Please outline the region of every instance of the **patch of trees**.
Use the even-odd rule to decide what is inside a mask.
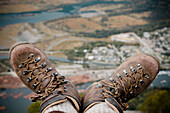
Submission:
[[[123,8],[125,9],[132,8],[132,10],[126,11],[127,10],[119,12],[118,12],[115,10],[109,10],[105,11],[110,13],[109,14],[108,16],[124,15],[126,15],[132,13],[139,13],[147,11],[151,11],[152,12],[150,16],[148,18],[144,18],[146,19],[150,21],[150,22],[163,20],[170,19],[169,8],[169,0],[134,0],[129,4],[125,5]]]
[[[144,0],[146,1],[141,4],[137,4],[133,6],[135,6],[133,10],[136,10],[145,9],[149,11],[152,11],[151,15],[147,18],[150,22],[163,20],[170,19],[169,6],[169,0]],[[138,2],[137,0],[136,2]]]
[[[142,18],[150,22],[149,24],[143,25],[130,26],[122,28],[105,29],[101,30],[97,30],[94,32],[86,33],[88,32],[80,32],[77,34],[75,35],[79,36],[88,37],[98,38],[102,38],[107,37],[114,34],[118,34],[124,32],[134,32],[140,36],[142,36],[143,32],[148,31],[148,32],[165,27],[170,27],[170,21],[169,4],[169,0],[134,0],[128,4],[127,3],[124,7],[124,9],[132,8],[132,10],[128,10],[118,12],[115,10],[110,10],[106,12],[110,13],[106,16],[128,15],[126,14],[135,13],[141,13],[147,11],[151,11],[151,13],[149,17],[144,17]],[[108,18],[104,18],[105,21]]]
[[[164,27],[170,27],[170,20],[161,20],[161,21],[148,24],[144,25],[129,26],[127,27],[121,28],[117,28],[106,30],[102,29],[104,30],[97,30],[94,32],[86,33],[88,32],[80,32],[77,34],[76,35],[76,36],[87,37],[99,38],[103,38],[108,37],[114,34],[117,34],[129,32],[135,32],[137,35],[142,36],[144,31],[145,33],[146,31],[149,32],[153,31],[157,29],[160,29]]]
[[[39,113],[40,109],[40,106],[41,102],[33,102],[29,107],[28,105],[27,112],[28,113]]]
[[[168,88],[159,88],[161,89],[156,88],[150,89],[152,88],[145,90],[144,92],[128,102],[129,106],[129,109],[132,110],[140,110],[144,112],[145,113],[169,113],[170,109],[168,106],[170,105],[170,101],[168,101],[170,98],[170,89]]]
[[[155,93],[147,97],[143,103],[141,105],[139,109],[143,111],[143,112],[150,113],[169,113],[170,111],[169,104],[170,106],[170,100],[169,102],[170,98],[170,93],[166,90],[159,90],[161,91],[156,91]]]

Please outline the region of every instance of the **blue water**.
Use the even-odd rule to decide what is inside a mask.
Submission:
[[[5,92],[7,93],[7,97],[6,99],[2,99],[0,96],[0,106],[5,106],[6,108],[5,110],[1,110],[0,113],[25,113],[27,112],[27,108],[30,104],[31,105],[32,102],[30,100],[23,98],[24,96],[29,94],[33,92],[32,91],[26,88],[22,88],[24,89],[14,89],[0,90],[0,93]],[[23,95],[19,98],[15,99],[11,96],[9,95],[15,95],[20,93],[23,92]]]
[[[169,74],[162,74],[160,75],[159,73],[158,75],[155,80],[154,80],[152,84],[154,85],[149,87],[161,87],[159,88],[164,87],[169,87],[170,89],[170,76],[167,75]],[[161,82],[162,80],[162,84]]]
[[[66,63],[72,63],[75,61],[72,61],[66,58],[56,57],[52,56],[48,56],[49,59],[52,60]],[[94,64],[100,66],[114,66],[114,64],[109,64],[94,62],[83,62],[86,64]],[[9,55],[0,55],[0,60],[2,60],[9,59]]]
[[[14,16],[4,15],[0,15],[0,26],[3,27],[7,25],[19,23],[25,23],[23,22],[32,23],[36,23],[41,21],[45,21],[59,18],[66,16],[67,16],[71,15],[66,13],[60,12],[43,12],[43,13],[35,15],[29,16]]]
[[[27,12],[19,13],[0,14],[0,27],[3,27],[7,25],[19,23],[25,23],[23,22],[32,23],[37,23],[37,22],[50,20],[57,19],[73,15],[77,15],[78,14],[78,10],[83,7],[86,7],[91,5],[100,4],[128,4],[129,2],[124,1],[120,2],[108,1],[101,1],[95,0],[97,1],[84,2],[75,4],[63,5],[56,7],[57,8],[62,8],[62,10],[61,11],[57,11],[49,12],[48,10],[36,11]]]

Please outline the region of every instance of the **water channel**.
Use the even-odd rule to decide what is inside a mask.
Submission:
[[[31,23],[37,23],[37,22],[50,20],[57,19],[73,15],[77,15],[79,14],[78,11],[80,8],[86,7],[91,5],[102,4],[127,4],[130,2],[122,1],[101,1],[95,0],[97,1],[92,1],[79,3],[75,4],[69,4],[58,6],[55,8],[62,8],[62,10],[58,11],[51,11],[51,12],[47,10],[37,11],[26,12],[20,13],[14,13],[4,14],[0,14],[0,27],[3,27],[7,25],[19,23],[26,23],[24,22]],[[86,13],[88,13],[87,11]]]

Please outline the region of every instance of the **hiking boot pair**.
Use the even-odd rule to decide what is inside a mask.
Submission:
[[[73,85],[63,76],[55,70],[55,68],[50,62],[45,54],[39,49],[33,45],[28,43],[22,43],[24,44],[19,44],[13,47],[10,52],[10,58],[11,64],[13,68],[16,73],[26,86],[36,93],[35,97],[31,97],[32,101],[42,100],[40,111],[42,113],[46,110],[54,105],[62,103],[68,100],[70,101],[78,112],[85,112],[93,106],[98,103],[105,102],[118,113],[123,113],[123,110],[127,110],[128,106],[127,102],[131,99],[135,97],[145,90],[151,83],[154,79],[159,71],[159,62],[154,57],[147,55],[141,54],[130,58],[119,66],[113,74],[107,79],[96,82],[89,87],[85,92],[81,100],[80,99],[79,94],[74,85]]]

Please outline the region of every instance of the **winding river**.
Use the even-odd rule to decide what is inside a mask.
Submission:
[[[78,15],[79,14],[78,10],[84,7],[91,6],[89,5],[104,4],[127,4],[130,2],[122,1],[124,2],[118,1],[101,1],[97,0],[95,1],[85,2],[74,4],[61,5],[56,7],[57,10],[57,8],[61,8],[63,9],[59,11],[55,11],[49,12],[48,10],[36,11],[27,12],[19,13],[0,14],[0,27],[3,27],[7,25],[19,23],[26,23],[24,22],[31,23],[36,23],[42,21],[46,21],[50,20],[57,19],[65,17],[74,15]]]

